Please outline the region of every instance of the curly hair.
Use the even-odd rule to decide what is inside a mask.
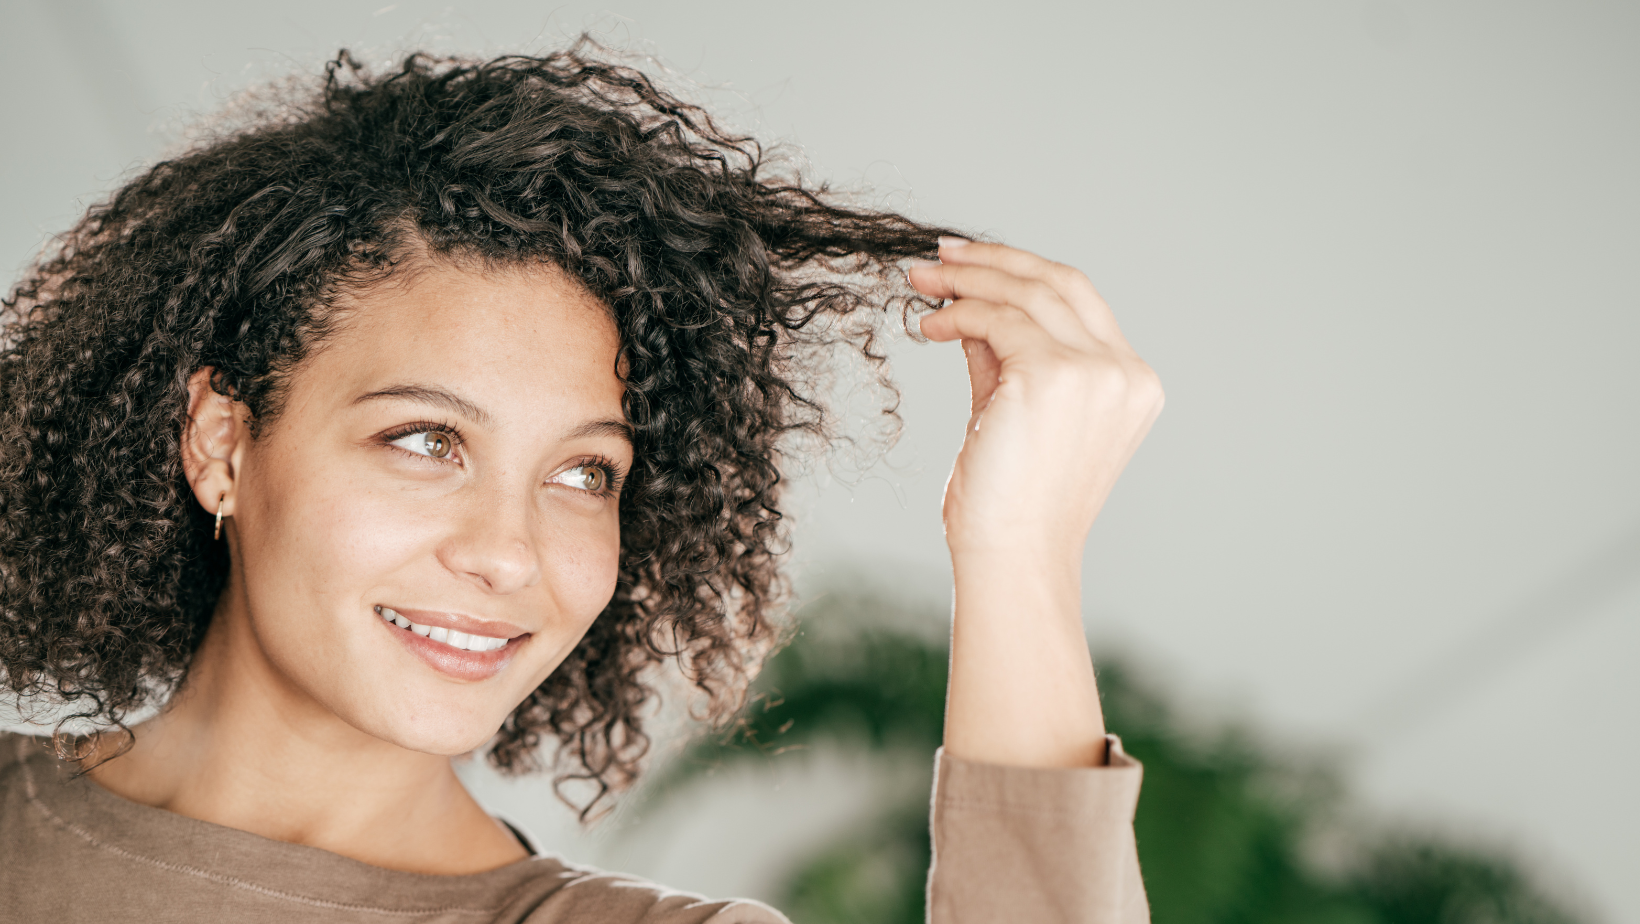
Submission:
[[[191,373],[212,367],[212,388],[247,405],[255,432],[277,417],[287,379],[338,324],[340,294],[365,290],[421,254],[497,265],[552,262],[609,306],[620,337],[626,414],[635,436],[635,462],[621,501],[617,592],[570,656],[510,714],[488,748],[488,761],[505,773],[542,769],[541,744],[556,738],[555,785],[586,780],[595,790],[582,812],[633,781],[649,744],[642,717],[655,692],[652,668],[673,657],[705,698],[704,717],[720,720],[740,707],[747,683],[778,639],[787,591],[782,575],[781,451],[794,434],[824,435],[829,422],[804,358],[824,346],[853,349],[887,382],[873,336],[882,319],[923,305],[900,281],[899,260],[934,257],[938,229],[893,213],[852,206],[631,67],[613,61],[585,39],[563,52],[480,61],[412,55],[388,72],[373,72],[342,51],[317,85],[284,89],[271,105],[137,175],[57,241],[3,301],[0,361],[0,670],[18,700],[64,703],[72,717],[120,729],[133,711],[162,702],[183,680],[226,581],[228,554],[185,482],[180,449]]]

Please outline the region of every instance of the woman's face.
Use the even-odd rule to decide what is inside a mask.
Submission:
[[[335,335],[293,375],[284,412],[244,451],[235,482],[230,535],[235,570],[219,618],[242,618],[271,674],[292,692],[378,738],[418,751],[450,755],[477,748],[574,647],[612,596],[617,578],[619,535],[616,489],[633,456],[616,369],[619,341],[606,307],[553,268],[485,272],[436,264],[360,295]]]

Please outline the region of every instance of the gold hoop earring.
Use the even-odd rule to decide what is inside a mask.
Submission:
[[[213,542],[220,539],[223,511],[223,505],[225,501],[225,492],[219,498],[219,503],[215,518],[215,527],[213,535]]]

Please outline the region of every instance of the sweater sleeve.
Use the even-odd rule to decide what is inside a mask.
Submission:
[[[973,763],[938,752],[932,808],[933,861],[928,885],[929,924],[995,924],[1018,921],[1061,922],[1068,924],[1148,924],[1149,912],[1139,868],[1132,824],[1141,780],[1141,766],[1122,751],[1118,738],[1109,736],[1109,765],[1095,768],[1039,769]]]

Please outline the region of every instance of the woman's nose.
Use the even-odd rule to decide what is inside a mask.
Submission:
[[[511,594],[535,585],[542,579],[536,540],[530,528],[528,504],[521,497],[491,498],[488,503],[476,503],[466,511],[459,528],[440,545],[439,558],[446,568],[460,577],[476,582],[489,592],[497,594]]]

